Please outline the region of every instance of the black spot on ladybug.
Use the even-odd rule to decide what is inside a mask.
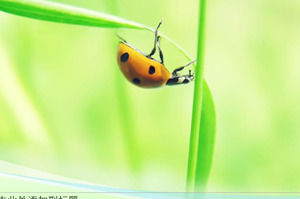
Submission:
[[[133,81],[134,84],[140,84],[140,79],[136,78],[134,78]]]
[[[149,73],[151,75],[155,73],[155,67],[151,65],[149,68],[148,74]]]
[[[126,53],[123,53],[120,58],[121,62],[125,62],[129,59],[129,55],[126,51]]]

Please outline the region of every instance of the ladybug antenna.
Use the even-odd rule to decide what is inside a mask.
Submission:
[[[127,41],[119,35],[116,33],[116,35],[122,42],[127,43]]]

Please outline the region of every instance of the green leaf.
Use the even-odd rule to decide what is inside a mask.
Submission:
[[[149,29],[149,28],[141,24],[131,21],[115,16],[100,12],[93,11],[86,9],[68,5],[41,0],[1,0],[0,5],[0,10],[10,13],[22,16],[43,20],[55,22],[73,24],[91,26],[103,27],[116,28],[123,27],[141,29]]]
[[[121,18],[120,17],[101,12],[77,7],[64,4],[58,3],[42,0],[0,0],[0,10],[9,13],[36,19],[61,23],[90,26],[98,27],[111,28],[128,28],[141,29],[149,31],[154,32],[153,28],[139,23]],[[165,38],[169,43],[173,45],[176,49],[188,59],[191,60],[191,56],[179,45],[171,39],[164,34],[160,33],[161,37]]]
[[[42,0],[0,0],[0,10],[9,13],[36,19],[55,22],[59,23],[63,23],[81,25],[98,27],[111,28],[128,28],[141,29],[149,31],[154,32],[153,28],[139,23],[121,18],[120,17],[101,12],[77,7],[64,4],[51,2]],[[191,56],[179,45],[171,39],[164,34],[159,34],[164,38],[178,50],[182,54],[188,59],[191,60]]]
[[[189,151],[187,175],[187,191],[204,191],[207,183],[212,163],[214,144],[215,135],[216,129],[216,117],[214,105],[212,97],[206,82],[203,79],[204,57],[204,46],[205,20],[205,16],[206,0],[199,0],[199,6],[198,31],[198,40],[197,63],[195,70],[195,79],[194,94],[192,118],[191,131],[190,138]]]
[[[216,128],[216,113],[212,95],[206,81],[203,81],[203,96],[201,116],[199,137],[198,140],[198,151],[196,168],[195,183],[195,191],[204,191],[205,188],[208,181],[210,171],[212,164],[215,140]]]

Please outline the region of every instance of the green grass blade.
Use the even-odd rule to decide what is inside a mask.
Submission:
[[[191,131],[190,137],[189,154],[188,160],[187,181],[187,191],[203,191],[208,179],[209,171],[210,173],[212,155],[213,155],[214,140],[215,134],[215,112],[212,97],[206,83],[204,84],[203,78],[204,58],[204,44],[205,22],[205,14],[206,0],[200,0],[200,9],[198,23],[198,41],[197,64],[195,70],[195,77],[194,94]]]
[[[73,24],[91,26],[103,27],[116,28],[123,27],[141,29],[149,29],[144,25],[115,16],[100,12],[93,11],[86,9],[59,3],[49,2],[51,1],[31,0],[0,0],[0,10],[10,13],[22,16],[43,20],[55,22]]]
[[[111,28],[128,28],[141,29],[149,31],[154,32],[154,29],[148,26],[132,21],[121,18],[120,17],[105,13],[77,7],[64,4],[47,1],[35,0],[2,0],[0,3],[0,10],[9,13],[30,18],[61,23],[90,26],[98,27]],[[178,50],[182,54],[188,59],[191,60],[191,56],[179,45],[171,39],[164,34],[159,34],[164,38]]]
[[[202,107],[200,124],[201,124],[199,132],[198,143],[198,152],[196,164],[195,187],[194,191],[204,191],[207,183],[212,163],[214,147],[216,130],[216,117],[215,106],[213,100],[212,95],[206,82],[207,81],[203,81],[203,94]]]

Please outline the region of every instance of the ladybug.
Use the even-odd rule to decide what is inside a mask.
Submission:
[[[150,54],[146,55],[131,45],[125,40],[119,36],[120,40],[121,40],[118,46],[117,55],[117,59],[119,67],[126,78],[131,82],[137,86],[145,88],[151,88],[160,87],[166,85],[176,85],[185,84],[191,82],[194,78],[194,74],[192,74],[190,69],[188,74],[184,75],[180,75],[177,73],[185,68],[195,62],[195,61],[190,62],[183,66],[176,68],[171,74],[168,70],[164,65],[163,55],[162,51],[160,47],[160,37],[158,34],[158,30],[163,21],[160,21],[155,31],[154,46]],[[160,62],[152,57],[156,51],[157,47],[159,52]]]

